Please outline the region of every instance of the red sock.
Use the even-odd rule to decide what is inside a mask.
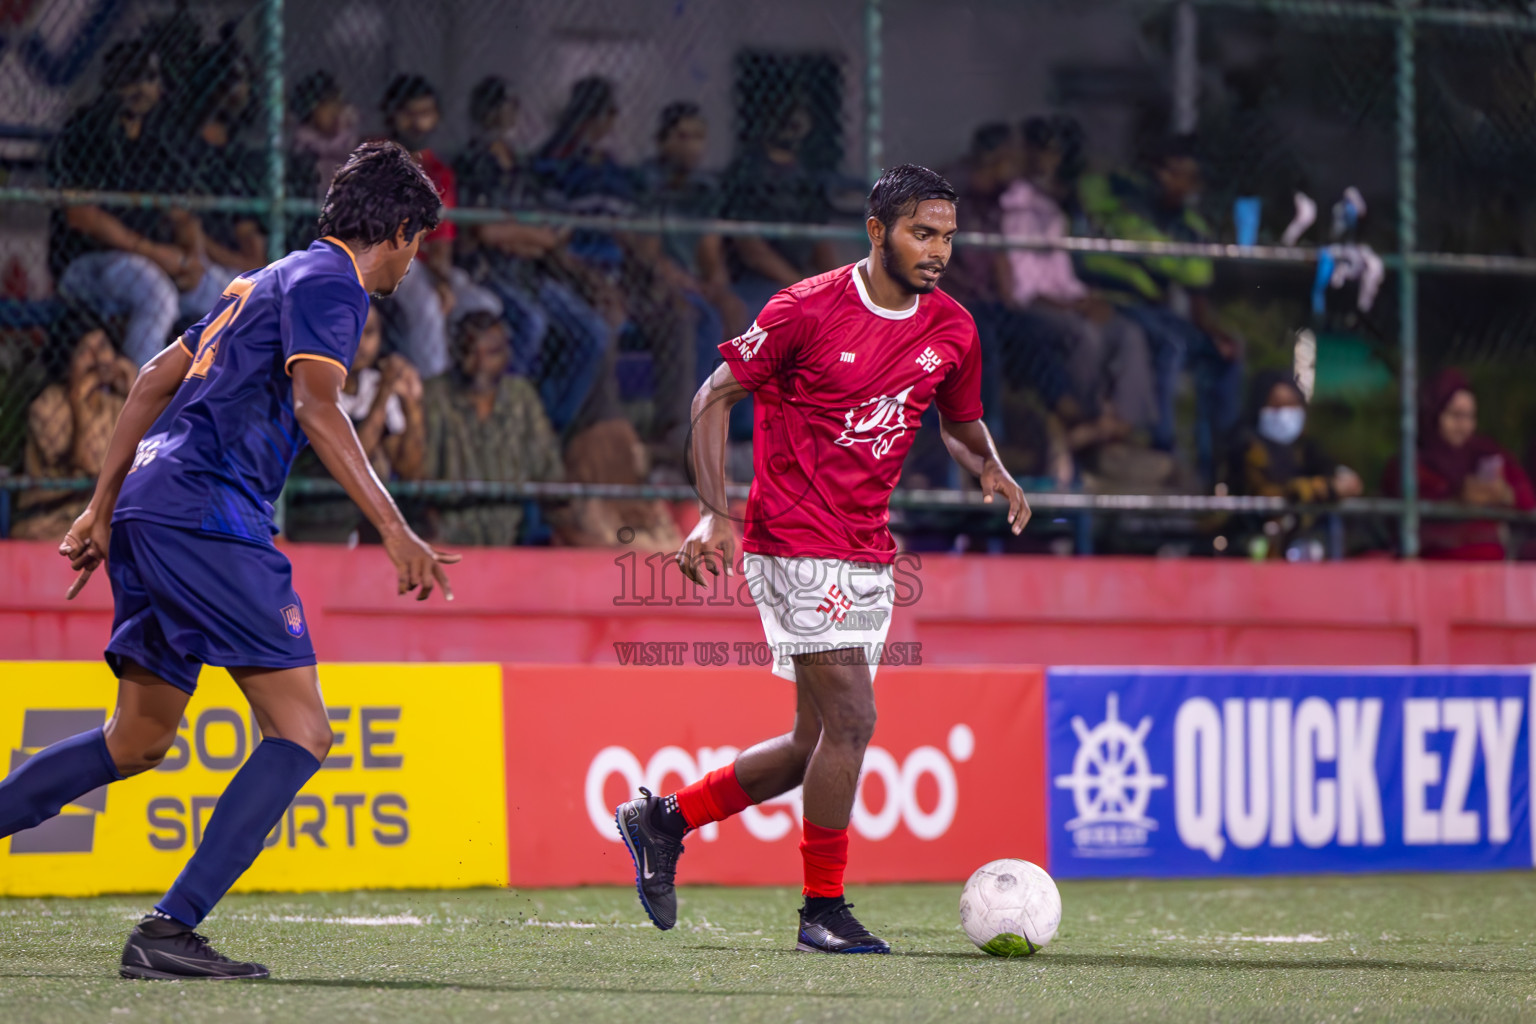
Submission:
[[[808,820],[803,820],[803,836],[800,847],[804,863],[804,895],[812,897],[837,897],[843,894],[843,875],[847,863],[848,829],[831,829],[816,825]]]
[[[692,830],[709,823],[723,820],[736,814],[755,803],[738,782],[733,764],[712,771],[696,782],[681,788],[675,795],[678,809]]]

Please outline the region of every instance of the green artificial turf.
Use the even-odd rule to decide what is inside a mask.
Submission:
[[[895,946],[895,956],[825,957],[792,952],[798,894],[785,889],[683,889],[678,928],[663,934],[649,926],[630,889],[361,893],[229,897],[202,928],[224,953],[269,964],[274,977],[266,982],[164,983],[122,981],[114,973],[122,939],[147,902],[141,897],[0,901],[0,1018],[8,1022],[269,1020],[365,1021],[608,1020],[640,1021],[939,1020],[1504,1020],[1536,1016],[1536,875],[1508,873],[1199,881],[1062,883],[1063,923],[1054,942],[1035,956],[1000,960],[974,949],[958,928],[958,884],[866,887],[849,892],[863,921]]]

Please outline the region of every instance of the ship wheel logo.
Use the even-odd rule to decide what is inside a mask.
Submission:
[[[1082,716],[1074,716],[1071,724],[1079,740],[1070,775],[1056,776],[1055,786],[1072,791],[1077,817],[1065,824],[1068,831],[1098,825],[1127,825],[1150,830],[1158,825],[1145,815],[1153,790],[1166,787],[1167,777],[1152,773],[1144,742],[1152,724],[1151,716],[1143,717],[1134,730],[1118,718],[1118,693],[1107,695],[1105,720],[1090,730]]]

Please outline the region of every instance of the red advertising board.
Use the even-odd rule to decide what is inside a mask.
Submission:
[[[576,665],[505,665],[503,671],[511,886],[627,883],[633,879],[631,863],[613,823],[613,807],[643,785],[662,794],[732,761],[739,750],[790,728],[794,716],[794,688],[764,668],[664,668]],[[1046,804],[1043,671],[1037,668],[963,669],[890,666],[877,675],[878,727],[866,758],[852,824],[848,881],[855,883],[895,881],[963,881],[978,866],[997,857],[1017,857],[1046,864]],[[679,883],[797,884],[801,877],[799,792],[795,792],[689,836],[679,870]]]

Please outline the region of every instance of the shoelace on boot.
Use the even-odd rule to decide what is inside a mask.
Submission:
[[[838,907],[827,912],[822,922],[828,930],[845,940],[862,940],[875,938],[852,913],[853,904],[845,902]],[[838,926],[846,924],[846,930]]]

